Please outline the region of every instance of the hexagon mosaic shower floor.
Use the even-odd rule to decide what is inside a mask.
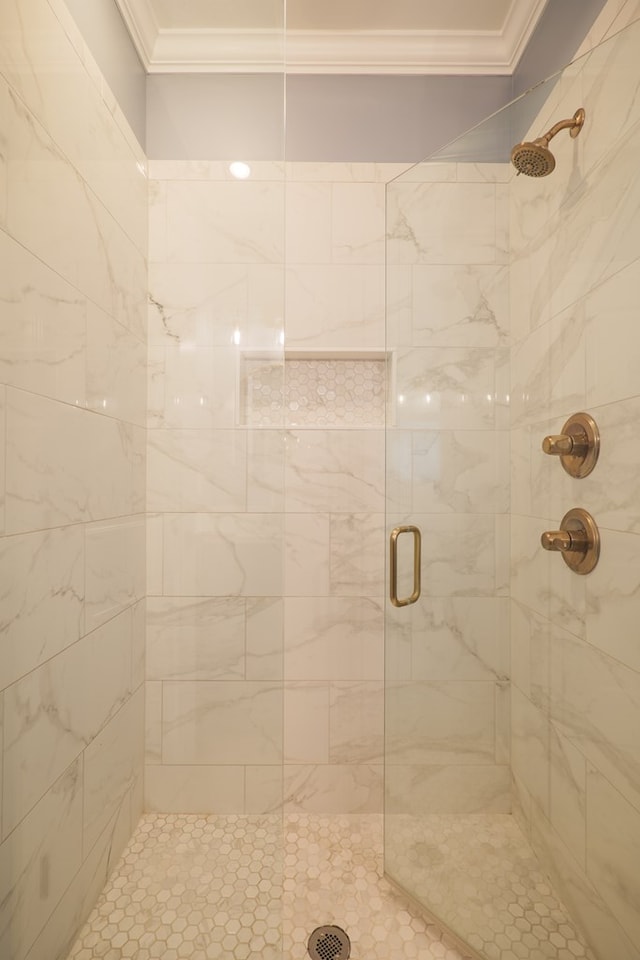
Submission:
[[[418,915],[382,876],[382,817],[374,815],[348,816],[287,815],[284,822],[276,816],[212,816],[147,814],[141,819],[120,861],[71,950],[68,960],[153,960],[247,960],[254,957],[263,960],[305,960],[310,932],[322,923],[343,926],[351,939],[351,960],[464,960],[437,928]],[[491,943],[487,955],[498,960],[575,960],[592,956],[579,941],[559,904],[555,904],[554,930],[564,932],[552,941],[547,929],[544,940],[510,943],[509,950]]]

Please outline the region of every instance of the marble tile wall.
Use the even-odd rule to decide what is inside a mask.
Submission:
[[[388,332],[391,388],[387,413],[387,477],[388,525],[415,523],[422,529],[422,598],[413,606],[389,610],[386,646],[386,812],[393,814],[509,812],[510,808],[509,763],[509,414],[508,203],[507,170],[498,164],[419,164],[387,188],[388,262],[387,266]],[[393,860],[395,817],[388,820],[388,856]],[[411,571],[412,559],[406,550],[400,567]],[[411,585],[405,576],[399,594],[411,594]]]
[[[66,10],[58,0],[6,0],[0,11],[0,532],[0,711],[2,730],[2,771],[0,801],[0,955],[15,960],[61,957],[118,858],[142,810],[145,548],[146,319],[145,314],[147,228],[145,159]]]
[[[566,71],[534,126],[537,132],[583,105],[588,119],[579,139],[554,140],[557,170],[542,181],[520,177],[511,184],[511,296],[514,339],[512,354],[512,602],[513,728],[512,750],[515,808],[545,866],[600,957],[637,957],[640,949],[640,881],[635,867],[640,826],[640,669],[636,640],[640,610],[637,417],[639,408],[637,298],[640,258],[640,194],[635,157],[640,146],[640,116],[638,111],[640,23],[636,23]],[[537,546],[541,531],[556,528],[563,514],[574,505],[589,509],[601,529],[602,551],[598,567],[585,578],[571,574],[558,555],[546,554]],[[544,456],[539,445],[545,434],[559,432],[567,416],[578,410],[586,410],[598,421],[602,437],[601,457],[592,475],[573,481],[555,460]],[[615,2],[606,6],[599,28],[615,30],[639,15],[637,4]]]
[[[397,168],[370,164],[253,164],[249,181],[235,181],[224,163],[150,163],[150,238],[148,500],[147,807],[156,811],[265,812],[285,808],[323,813],[369,812],[381,810],[384,546],[384,456],[382,392],[384,337],[384,183]],[[335,403],[336,417],[297,414],[295,405],[323,386],[335,389],[339,376],[345,402]],[[366,357],[362,388],[377,402],[369,417],[353,404],[359,353]]]

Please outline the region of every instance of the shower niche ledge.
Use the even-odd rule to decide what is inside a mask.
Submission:
[[[379,428],[384,426],[385,404],[385,375],[386,355],[385,351],[315,350],[288,350],[283,352],[247,351],[240,354],[238,381],[240,421],[242,425],[253,427],[321,428],[348,429]]]

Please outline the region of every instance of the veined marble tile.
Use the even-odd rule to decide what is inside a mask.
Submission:
[[[151,765],[156,765],[162,763],[162,681],[146,681],[145,686],[145,768]]]
[[[589,768],[586,781],[587,833],[587,875],[633,943],[640,943],[640,881],[637,868],[640,851],[640,810],[628,803],[596,769]]]
[[[88,525],[85,532],[85,630],[91,630],[115,616],[145,595],[145,524],[143,516]]]
[[[10,388],[7,392],[7,480],[6,531],[13,533],[74,522],[130,513],[133,507],[132,475],[134,452],[134,427],[109,418]]]
[[[230,428],[235,426],[237,417],[236,402],[239,352],[237,347],[199,347],[172,342],[164,347],[151,347],[149,352],[151,377],[149,387],[149,427],[213,429],[223,427]]]
[[[387,191],[387,219],[388,255],[391,263],[496,263],[496,187],[490,183],[411,183],[400,180],[390,185]]]
[[[323,764],[319,765],[284,765],[284,807],[286,812],[304,812],[328,814],[361,813],[379,813],[382,809],[382,767],[370,764]]]
[[[3,228],[6,226],[7,188],[7,166],[6,159],[8,146],[6,137],[7,121],[9,113],[9,94],[8,87],[3,77],[0,77],[0,124],[2,131],[0,135],[0,224]]]
[[[640,653],[637,642],[637,627],[640,608],[640,537],[636,534],[619,533],[603,528],[601,532],[602,542],[602,553],[597,567],[589,577],[586,584],[587,609],[586,626],[586,638],[590,644],[634,670],[640,671]]]
[[[246,680],[277,680],[283,678],[283,667],[284,603],[281,597],[246,598]]]
[[[498,554],[494,516],[453,514],[429,515],[415,513],[412,522],[422,529],[422,592],[424,597],[477,596],[493,596],[497,591]]]
[[[0,532],[4,534],[5,524],[5,491],[6,469],[6,389],[2,386],[0,389]]]
[[[505,431],[443,430],[435,431],[421,430],[413,432],[413,510],[423,513],[506,513],[509,506],[509,434]]]
[[[207,512],[240,511],[246,507],[246,435],[239,430],[175,430],[158,429],[148,431],[147,462],[148,490],[148,509],[155,512]]]
[[[549,364],[550,326],[546,324],[531,332],[526,338],[511,349],[511,380],[510,401],[512,426],[520,426],[541,420],[549,417],[549,402],[551,390]]]
[[[146,272],[144,256],[135,246],[44,130],[25,109],[21,101],[10,94],[8,171],[8,189],[7,226],[12,235],[63,277],[140,337],[144,336],[145,322]],[[66,228],[69,222],[75,224],[72,235]]]
[[[329,703],[329,687],[328,683],[306,682],[287,682],[284,686],[284,764],[317,763],[329,763],[329,726],[330,722]]]
[[[154,515],[148,514],[146,518],[146,596],[160,596],[163,592],[163,560],[164,550],[163,546],[164,534],[163,528],[164,524],[164,515]]]
[[[175,765],[165,764],[145,767],[145,810],[151,812],[190,814],[236,814],[244,810],[244,767],[240,765]]]
[[[287,680],[376,680],[383,678],[383,612],[381,604],[373,600],[361,598],[285,598],[284,643],[284,675]]]
[[[0,280],[0,301],[3,311],[3,323],[0,332],[0,375],[2,382],[28,391],[82,406],[85,402],[86,301],[77,291],[3,232],[0,236],[0,256],[4,266]]]
[[[5,690],[3,832],[8,834],[117,711],[129,696],[131,677],[132,615],[129,611],[84,638]]]
[[[149,270],[149,342],[181,344],[185,348],[196,346],[225,346],[238,345],[245,349],[282,349],[280,337],[284,312],[284,277],[282,264],[247,264],[171,263],[151,262]]]
[[[145,681],[146,623],[146,598],[142,598],[136,602],[132,608],[132,627],[133,633],[132,654],[131,689],[134,693]]]
[[[286,271],[286,344],[291,349],[384,349],[384,318],[385,300],[383,267],[359,264],[307,265],[289,266]]]
[[[417,346],[464,347],[493,348],[507,343],[509,335],[508,272],[505,266],[466,264],[440,264],[436,266],[420,264],[412,267],[412,343]]]
[[[511,547],[512,567],[511,590],[513,599],[523,606],[536,611],[546,617],[550,616],[551,568],[551,560],[562,560],[543,550],[540,544],[540,535],[546,529],[552,529],[545,520],[515,515],[511,516]],[[553,569],[556,574],[559,570],[559,564],[554,564]]]
[[[332,186],[330,182],[286,181],[286,264],[327,264],[331,262],[332,248]],[[309,229],[309,224],[313,224],[313,229]]]
[[[276,764],[282,763],[282,690],[279,684],[271,682],[244,682],[238,681],[208,682],[168,681],[163,684],[163,762],[170,764]]]
[[[281,263],[284,250],[284,185],[276,182],[248,182],[168,181],[166,187],[167,225],[167,259],[171,262],[251,263],[262,262]]]
[[[333,681],[329,686],[329,762],[337,764],[344,763],[383,763],[384,714],[384,684],[380,681]]]
[[[289,596],[325,596],[329,595],[330,551],[330,518],[328,514],[306,514],[286,513],[284,519],[285,540],[284,545],[284,595]]]
[[[146,425],[146,344],[125,327],[92,304],[87,305],[87,350],[86,354],[87,380],[86,394],[88,408],[104,414],[142,426]]]
[[[333,263],[372,264],[383,264],[385,257],[384,239],[385,233],[385,188],[383,184],[371,183],[334,183],[331,188],[331,255]],[[307,224],[315,221],[309,216]]]
[[[586,402],[591,407],[626,399],[638,395],[637,373],[634,369],[633,359],[640,345],[640,337],[635,319],[635,293],[640,282],[640,244],[636,261],[590,292],[584,301],[586,352]]]
[[[243,679],[245,675],[245,600],[238,598],[211,598],[149,597],[148,601],[146,675],[148,680],[220,680]]]
[[[110,821],[100,838],[86,856],[82,865],[71,882],[28,953],[27,960],[49,960],[53,957],[62,958],[66,956],[76,935],[96,902],[115,866],[130,836],[123,831],[123,820],[130,831],[130,819],[122,815],[127,812],[121,809]],[[82,820],[79,814],[78,823]]]
[[[452,764],[446,765],[394,765],[387,765],[385,773],[385,811],[390,814],[410,814],[416,816],[423,816],[428,813],[456,814],[511,813],[510,779],[508,766],[499,766],[487,764],[467,765]]]
[[[397,350],[395,358],[394,409],[396,426],[426,429],[440,429],[489,430],[496,426],[496,370],[500,352],[484,348],[436,347],[419,347]]]
[[[411,345],[414,339],[413,326],[413,267],[409,265],[401,265],[387,264],[385,272],[386,318],[386,344],[387,350]]]
[[[349,595],[379,597],[384,593],[385,561],[385,542],[384,515],[376,513],[334,514],[330,516],[330,556],[329,560],[330,582],[330,594],[340,596]]]
[[[510,628],[511,646],[511,680],[521,693],[537,707],[544,711],[548,710],[550,694],[550,649],[552,624],[547,618],[514,600],[511,604],[511,624]]]
[[[144,762],[144,689],[139,688],[104,727],[87,747],[84,756],[83,850],[90,850],[120,807],[127,804],[126,816],[130,818],[129,808],[130,794],[138,781],[142,781]],[[135,826],[130,823],[129,831]]]
[[[410,620],[412,657],[411,677],[417,681],[478,680],[503,680],[509,675],[509,601],[503,598],[487,597],[423,597],[419,603],[406,609],[394,611],[399,621]]]
[[[384,432],[377,430],[291,430],[286,432],[285,463],[285,503],[288,511],[315,511],[339,513],[370,512],[382,512],[384,505],[384,459],[383,454]]]
[[[283,767],[278,768],[266,765],[246,765],[245,769],[245,813],[250,814],[276,813],[280,814],[283,809]]]
[[[571,855],[562,838],[554,831],[546,817],[533,805],[532,844],[538,860],[543,866],[553,885],[571,912],[579,921],[594,951],[601,957],[614,957],[618,960],[636,960],[638,947],[632,943],[597,890]]]
[[[493,763],[495,750],[495,691],[493,683],[477,681],[473,682],[420,682],[388,684],[386,688],[385,721],[386,754],[388,764],[427,764],[431,765]]]
[[[284,534],[282,517],[276,514],[170,514],[165,516],[163,553],[164,559],[164,594],[178,596],[276,596],[281,594],[283,579],[283,542]]]
[[[538,708],[513,685],[511,692],[511,727],[512,731],[511,748],[511,760],[514,773],[523,783],[532,797],[547,815],[549,808],[549,723],[546,714]]]
[[[567,737],[628,801],[640,808],[640,694],[638,687],[637,672],[568,633],[555,627],[551,647],[551,718],[561,734]]]
[[[83,631],[84,569],[84,538],[81,526],[72,527],[6,538],[0,541],[0,582],[3,586],[0,596],[0,629],[3,639],[0,649],[0,689],[15,681],[78,639]]]
[[[79,758],[66,768],[39,802],[0,847],[0,951],[4,957],[20,960],[26,956],[35,939],[82,863],[82,760]]]
[[[284,507],[284,473],[286,434],[282,430],[256,429],[246,431],[247,443],[247,509],[253,512],[281,512]]]
[[[587,778],[585,758],[575,746],[558,732],[552,723],[550,727],[550,759],[549,782],[550,792],[549,819],[554,829],[562,838],[575,860],[585,869],[586,865],[586,792]]]

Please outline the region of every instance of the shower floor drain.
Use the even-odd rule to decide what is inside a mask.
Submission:
[[[308,952],[312,960],[347,960],[350,955],[350,941],[348,935],[341,927],[330,925],[324,925],[315,929],[310,936],[308,943]]]

